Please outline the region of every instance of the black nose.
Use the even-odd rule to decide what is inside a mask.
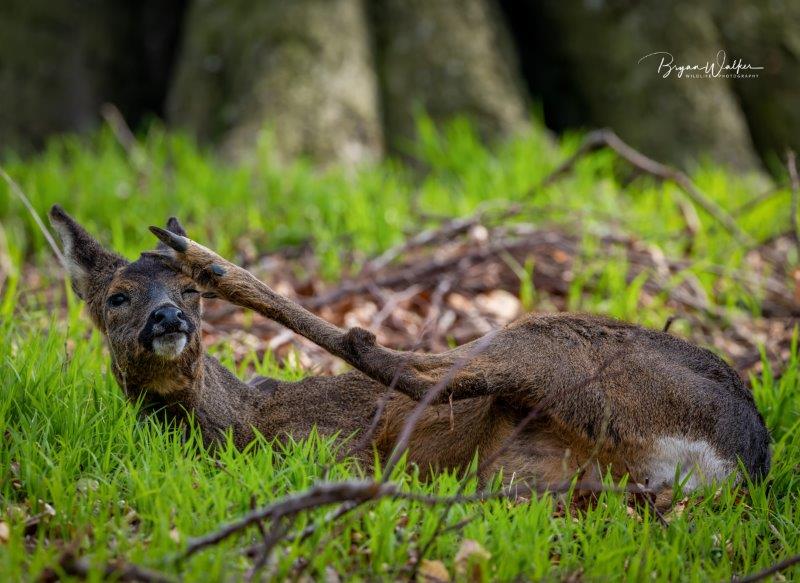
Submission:
[[[152,313],[151,317],[154,323],[162,325],[165,329],[183,323],[183,312],[178,308],[174,306],[163,306]]]

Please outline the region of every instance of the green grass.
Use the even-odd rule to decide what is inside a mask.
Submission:
[[[682,250],[684,221],[675,201],[683,196],[677,189],[640,179],[623,186],[613,155],[601,151],[580,163],[571,177],[533,195],[531,189],[577,146],[581,136],[567,136],[554,144],[539,130],[490,151],[481,145],[468,125],[459,122],[440,134],[423,120],[417,156],[426,170],[422,177],[391,163],[353,174],[335,169],[320,173],[301,163],[285,169],[269,164],[269,140],[265,140],[258,165],[226,166],[185,138],[154,129],[141,139],[148,162],[133,162],[107,132],[54,142],[38,157],[4,164],[41,213],[57,201],[108,244],[132,258],[154,243],[145,227],[178,213],[194,237],[233,257],[244,237],[261,252],[306,241],[315,245],[323,274],[331,279],[358,267],[359,260],[402,240],[405,232],[421,229],[411,198],[426,212],[457,216],[483,205],[531,199],[533,221],[574,228],[580,212],[585,251],[572,286],[569,305],[659,327],[670,313],[662,296],[642,306],[640,286],[627,282],[625,258],[600,251],[595,239],[612,217],[620,228],[662,248],[668,255]],[[67,542],[97,565],[118,557],[177,574],[172,558],[184,548],[187,537],[202,534],[258,505],[310,486],[328,469],[331,480],[359,474],[351,463],[334,463],[334,446],[318,437],[284,447],[262,442],[243,453],[226,446],[210,454],[201,447],[195,433],[185,442],[182,434],[151,421],[139,421],[108,373],[108,357],[100,336],[91,330],[77,301],[63,290],[44,241],[19,202],[0,184],[0,252],[13,267],[0,300],[0,493],[11,540],[0,544],[0,572],[7,581],[30,579],[55,564]],[[632,517],[620,495],[605,493],[593,508],[565,516],[549,495],[520,505],[499,501],[454,506],[448,522],[474,517],[461,531],[445,533],[435,541],[427,558],[442,560],[452,573],[455,554],[463,538],[477,539],[492,555],[482,572],[488,580],[557,579],[581,571],[587,580],[727,580],[734,573],[752,572],[800,550],[800,364],[794,355],[779,380],[768,372],[753,381],[754,395],[775,440],[773,469],[767,481],[740,490],[726,483],[717,491],[700,492],[666,530],[644,510]],[[288,575],[300,556],[310,561],[306,572],[321,579],[327,566],[356,579],[394,578],[432,534],[440,512],[409,501],[384,500],[339,521],[336,530],[321,519],[325,511],[302,515],[294,525],[297,530],[314,520],[320,526],[308,541],[281,546],[272,568],[279,577]],[[749,294],[724,272],[742,267],[744,254],[726,232],[701,212],[689,272],[736,314],[758,314],[760,298]],[[241,576],[250,564],[236,552],[250,541],[238,538],[198,554],[178,571],[188,580],[230,580]],[[735,177],[716,167],[701,167],[692,176],[705,193],[729,210],[757,195],[757,180]],[[742,217],[739,223],[755,237],[762,240],[788,228],[788,193],[784,192]],[[421,484],[412,471],[397,477],[405,489],[446,494],[458,490],[454,475],[439,475],[433,483]],[[33,545],[22,537],[25,518],[43,511],[46,502],[56,513],[35,530]],[[255,364],[260,373],[294,378],[304,373],[267,361]],[[542,297],[529,285],[519,286],[524,303],[540,310]],[[47,306],[55,290],[57,304],[66,296],[66,308],[55,317]],[[39,267],[38,279],[21,279],[22,264]],[[589,295],[584,286],[591,276],[600,282]],[[518,265],[523,281],[535,265]],[[223,348],[216,349],[226,363],[235,366]],[[723,266],[723,273],[708,271],[709,264]]]

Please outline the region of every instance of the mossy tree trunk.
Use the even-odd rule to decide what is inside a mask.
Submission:
[[[197,133],[200,137],[221,143],[227,153],[238,159],[252,152],[262,131],[268,128],[274,130],[276,151],[283,159],[305,154],[319,162],[355,163],[379,158],[383,149],[377,89],[363,0],[267,0],[256,2],[245,0],[197,0],[190,9],[176,77],[168,101],[168,115],[170,120]]]
[[[788,147],[800,152],[800,3],[795,0],[778,0],[756,4],[742,0],[720,2],[717,9],[717,22],[726,46],[729,60],[738,59],[764,69],[753,72],[759,77],[734,79],[731,83],[739,98],[747,119],[753,141],[768,164],[785,163],[785,152]]]
[[[514,52],[502,19],[494,4],[488,0],[377,0],[373,5],[379,68],[382,85],[386,132],[391,146],[402,151],[404,142],[415,135],[414,117],[422,110],[440,122],[461,113],[474,120],[484,137],[498,137],[526,127],[528,118],[527,103]]]
[[[638,62],[648,54],[664,51],[672,53],[676,64],[712,62],[723,44],[715,23],[712,3],[700,0],[621,2],[585,2],[581,0],[545,0],[542,5],[543,14],[558,33],[553,35],[555,49],[567,64],[572,86],[582,93],[582,100],[590,110],[587,117],[596,126],[610,126],[623,138],[656,158],[684,165],[708,155],[717,161],[745,171],[758,167],[745,119],[728,78],[680,78],[675,71],[666,78],[658,73],[661,56],[655,55]]]
[[[123,0],[67,0],[56,2],[41,0],[5,0],[0,13],[0,150],[7,148],[24,151],[41,145],[53,133],[86,131],[96,127],[100,119],[100,107],[105,102],[115,103],[132,123],[136,123],[146,111],[158,113],[170,70],[172,49],[183,10],[183,0],[145,0],[134,3]]]

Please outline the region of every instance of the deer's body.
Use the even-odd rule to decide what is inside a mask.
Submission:
[[[566,481],[577,473],[624,475],[654,488],[671,485],[677,473],[689,488],[736,473],[739,462],[752,477],[765,475],[769,467],[769,437],[751,396],[735,372],[712,353],[664,333],[602,318],[572,314],[530,315],[485,338],[438,355],[395,352],[375,344],[373,335],[361,329],[340,330],[279,295],[245,271],[186,238],[176,221],[157,235],[178,253],[169,254],[167,245],[131,264],[104,250],[61,210],[55,207],[50,217],[64,240],[76,287],[87,302],[94,321],[109,338],[116,379],[129,396],[178,416],[193,412],[206,439],[212,441],[229,429],[240,447],[251,441],[256,430],[267,437],[305,437],[315,426],[322,434],[337,434],[359,444],[359,436],[374,429],[373,438],[353,453],[366,464],[371,463],[374,446],[383,459],[391,453],[411,413],[424,398],[429,401],[409,440],[409,458],[423,469],[466,467],[475,456],[493,462],[481,468],[484,479],[501,469],[506,481],[527,481],[539,486]],[[282,323],[350,363],[357,370],[340,376],[307,378],[293,383],[264,378],[246,385],[202,350],[198,334],[200,311],[195,283],[236,304],[250,308]]]

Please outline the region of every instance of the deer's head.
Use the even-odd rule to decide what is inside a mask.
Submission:
[[[50,221],[62,240],[67,266],[74,290],[86,303],[91,319],[108,340],[116,377],[123,389],[143,389],[164,393],[186,388],[199,373],[202,351],[200,334],[201,316],[201,296],[192,280],[170,267],[168,250],[161,245],[153,252],[143,253],[137,261],[130,262],[119,255],[106,249],[57,204],[50,211]],[[170,218],[166,229],[184,236],[185,231],[176,218]]]

